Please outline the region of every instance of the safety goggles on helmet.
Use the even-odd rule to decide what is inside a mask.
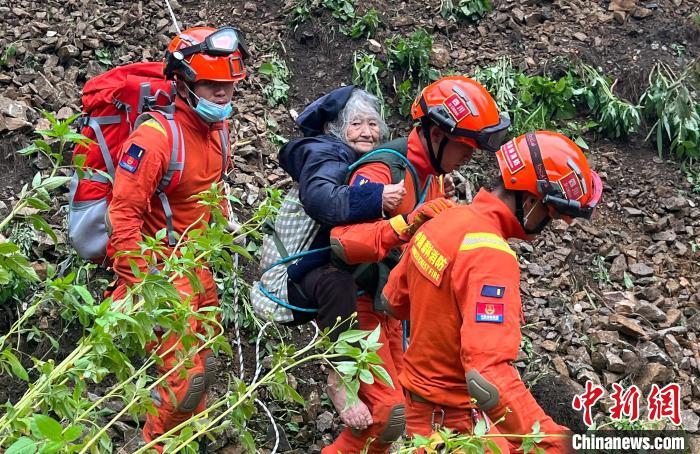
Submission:
[[[537,180],[538,191],[542,196],[542,202],[557,213],[565,217],[590,219],[602,195],[603,184],[597,173],[591,171],[591,188],[588,187],[581,171],[571,159],[566,162],[571,170],[571,178],[575,178],[574,182],[578,184],[583,195],[591,194],[585,206],[577,200],[572,200],[567,197],[565,189],[558,182],[552,183],[549,179],[542,158],[536,135],[532,133],[527,133],[526,138]]]
[[[500,114],[498,124],[484,128],[478,131],[474,131],[458,127],[458,122],[445,106],[444,104],[428,107],[425,100],[422,96],[419,103],[429,119],[441,129],[455,136],[467,138],[471,139],[475,141],[479,149],[494,152],[498,151],[505,141],[511,122],[507,115]],[[467,108],[472,115],[479,115],[472,103],[466,95],[459,90],[454,90],[464,101]]]
[[[193,45],[173,52],[173,56],[178,59],[183,59],[191,55],[198,53],[202,53],[214,56],[227,56],[239,49],[245,59],[248,55],[248,51],[240,40],[236,29],[232,27],[223,27],[206,37],[204,42]]]

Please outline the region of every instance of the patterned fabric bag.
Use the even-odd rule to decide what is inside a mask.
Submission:
[[[255,312],[264,319],[284,323],[293,321],[292,308],[306,312],[311,310],[297,308],[289,304],[287,287],[288,283],[287,267],[307,254],[319,251],[309,249],[320,228],[319,224],[307,215],[299,198],[298,184],[295,183],[286,196],[277,215],[272,232],[264,236],[261,257],[261,269],[263,273],[260,280],[255,282],[251,288],[250,298]]]

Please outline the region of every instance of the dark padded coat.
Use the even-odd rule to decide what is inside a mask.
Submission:
[[[296,122],[305,137],[292,140],[280,150],[279,161],[281,166],[299,185],[300,198],[305,210],[309,216],[321,224],[321,228],[311,247],[313,249],[329,246],[329,231],[334,226],[356,223],[378,218],[382,216],[382,199],[383,185],[375,183],[349,186],[346,184],[347,168],[361,156],[337,138],[323,132],[324,124],[334,120],[347,102],[355,86],[340,87],[313,102],[299,115]],[[291,280],[298,281],[310,270],[328,263],[330,259],[330,253],[327,251],[306,256],[287,270]]]

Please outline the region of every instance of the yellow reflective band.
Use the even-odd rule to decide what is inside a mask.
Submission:
[[[390,224],[393,229],[396,233],[400,235],[405,232],[408,227],[408,226],[405,220],[402,215],[398,215],[390,219]]]
[[[460,247],[460,251],[465,251],[483,248],[490,248],[499,250],[508,253],[517,259],[515,252],[511,249],[506,241],[501,237],[495,234],[486,232],[480,232],[478,233],[472,233],[466,234]]]
[[[143,123],[144,126],[148,126],[153,128],[157,130],[167,137],[167,133],[166,132],[162,126],[158,121],[152,119],[147,121]]]

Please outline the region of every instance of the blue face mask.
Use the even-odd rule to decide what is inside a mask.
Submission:
[[[230,117],[233,110],[231,102],[221,105],[207,100],[196,95],[191,89],[190,92],[197,100],[197,104],[194,109],[203,121],[207,123],[214,123],[222,121]]]
[[[232,105],[230,102],[223,105],[212,102],[200,97],[195,110],[202,119],[203,120],[208,123],[214,123],[222,121],[230,117],[232,113]]]

